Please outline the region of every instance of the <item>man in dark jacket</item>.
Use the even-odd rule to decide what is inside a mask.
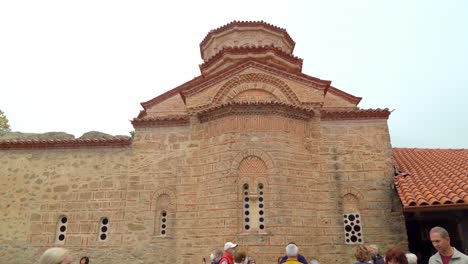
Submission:
[[[289,245],[293,245],[297,247],[297,251],[298,249],[297,245],[293,242],[290,242],[286,247],[286,256],[285,256],[280,260],[280,264],[285,263],[288,259],[288,247]],[[304,264],[308,264],[308,263],[305,257],[299,254],[297,254],[297,257],[296,257],[299,262]]]

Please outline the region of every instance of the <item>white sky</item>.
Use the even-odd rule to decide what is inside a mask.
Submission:
[[[334,86],[353,95],[363,97],[360,108],[386,108],[395,109],[389,120],[393,147],[468,148],[468,107],[466,102],[468,98],[468,2],[460,0],[442,1],[223,1],[42,1],[0,1],[0,109],[6,113],[13,131],[32,132],[63,131],[79,137],[85,132],[95,130],[111,134],[127,134],[133,129],[129,121],[142,109],[140,103],[151,99],[199,75],[200,54],[198,45],[209,31],[235,20],[262,20],[286,29],[296,42],[295,55],[304,59],[303,72],[314,77],[331,80]]]

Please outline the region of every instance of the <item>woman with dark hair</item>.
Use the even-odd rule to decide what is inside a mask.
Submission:
[[[385,264],[408,264],[408,261],[404,252],[401,250],[397,248],[392,248],[386,252],[385,259]]]
[[[89,258],[87,256],[83,256],[80,260],[80,264],[89,264]]]

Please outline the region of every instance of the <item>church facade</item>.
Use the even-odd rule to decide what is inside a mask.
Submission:
[[[70,248],[76,256],[87,255],[101,263],[200,263],[204,257],[208,262],[210,251],[228,241],[236,242],[260,263],[274,263],[283,253],[287,243],[293,241],[299,246],[301,254],[326,264],[351,262],[356,244],[378,244],[381,248],[398,247],[407,249],[407,237],[401,203],[394,188],[392,150],[387,122],[390,112],[386,109],[359,109],[358,104],[361,99],[333,87],[330,82],[302,73],[302,59],[293,56],[295,43],[285,30],[263,22],[234,22],[209,32],[199,46],[204,63],[200,65],[201,75],[173,89],[142,104],[144,110],[131,122],[135,128],[135,138],[0,141],[0,242],[2,263],[33,263],[45,248],[59,246]]]

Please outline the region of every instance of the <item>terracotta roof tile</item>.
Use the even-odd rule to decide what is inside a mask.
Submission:
[[[461,207],[468,206],[468,149],[419,149],[393,148],[393,155],[395,166],[399,173],[394,179],[395,185],[405,210],[410,210],[426,206],[434,209],[443,208],[440,206]]]
[[[109,138],[83,139],[57,139],[35,140],[0,140],[0,149],[6,150],[17,149],[45,149],[52,148],[57,149],[89,147],[126,147],[132,145],[132,140],[130,137],[120,136]]]

